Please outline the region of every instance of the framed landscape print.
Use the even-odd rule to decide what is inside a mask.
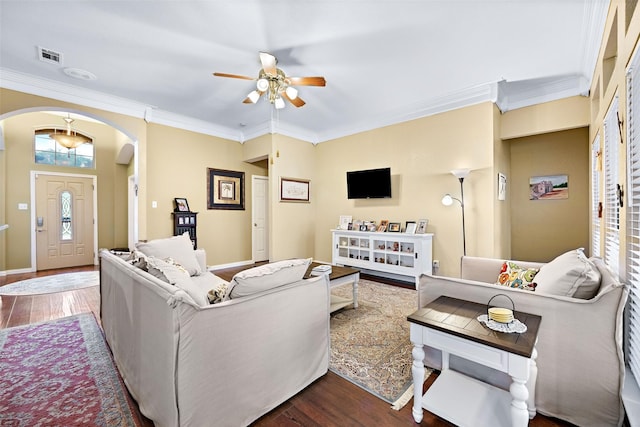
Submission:
[[[530,191],[530,200],[553,200],[568,199],[569,193],[568,175],[549,175],[545,176],[534,176],[530,177],[529,187]]]
[[[240,172],[208,168],[207,171],[207,209],[245,210],[245,205],[244,172]]]

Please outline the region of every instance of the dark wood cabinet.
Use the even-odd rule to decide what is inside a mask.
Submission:
[[[181,211],[179,212],[174,212],[172,213],[174,221],[174,235],[181,235],[188,232],[193,245],[194,249],[197,249],[197,236],[196,232],[197,222],[197,212],[189,212]]]

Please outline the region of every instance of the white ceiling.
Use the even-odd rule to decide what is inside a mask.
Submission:
[[[241,141],[274,131],[315,143],[488,100],[496,102],[503,111],[568,96],[587,95],[610,1],[602,0],[212,0],[205,1],[25,0],[0,0],[0,86],[12,89],[140,117],[151,121]],[[214,77],[213,71],[256,77],[260,68],[258,51],[270,52],[278,58],[278,66],[289,76],[325,76],[327,87],[299,87],[299,96],[308,103],[302,108],[287,107],[276,111],[264,98],[254,105],[241,102],[255,86],[253,81]],[[37,46],[63,53],[62,66],[38,60]],[[93,73],[97,80],[82,80],[65,75],[64,68],[75,68]]]

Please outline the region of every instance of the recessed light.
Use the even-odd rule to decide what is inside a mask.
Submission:
[[[63,72],[67,75],[74,78],[82,80],[95,80],[98,78],[94,74],[88,71],[81,69],[68,67],[63,69]]]

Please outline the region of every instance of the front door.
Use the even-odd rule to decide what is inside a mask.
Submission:
[[[36,235],[36,267],[38,271],[43,270],[94,264],[94,225],[93,198],[94,186],[92,177],[85,177],[39,174],[35,176],[36,204],[36,219],[35,223]]]

